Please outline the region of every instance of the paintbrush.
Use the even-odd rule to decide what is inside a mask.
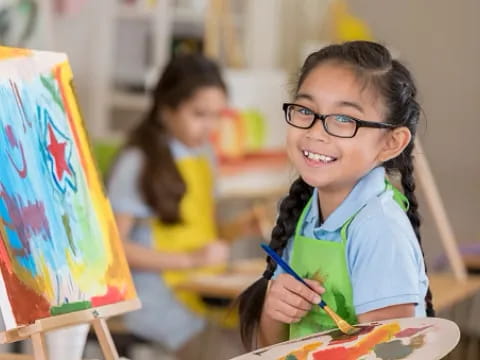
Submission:
[[[318,305],[328,314],[338,327],[341,332],[348,335],[353,335],[360,331],[360,329],[356,328],[351,325],[332,310],[322,299]],[[261,246],[264,251],[287,273],[289,274],[313,291],[315,291],[309,284],[305,282],[303,278],[298,275],[275,251],[266,244],[262,242]]]

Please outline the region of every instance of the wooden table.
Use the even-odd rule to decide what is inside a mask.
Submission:
[[[463,260],[468,270],[476,273],[480,273],[480,255],[478,254],[468,254],[470,255],[465,255],[463,256]]]
[[[33,356],[28,355],[16,354],[0,354],[0,360],[34,360]]]
[[[441,273],[429,275],[430,286],[433,296],[434,307],[436,311],[441,311],[447,309],[460,302],[474,295],[480,291],[480,276],[476,275],[472,275],[468,276],[466,281],[460,282],[454,278],[452,274],[446,273]]]
[[[181,288],[191,290],[205,296],[221,297],[234,299],[245,289],[260,277],[265,268],[265,259],[258,259],[244,260],[233,265],[228,273],[216,275],[199,275],[194,277],[187,282],[182,284]],[[434,307],[436,311],[442,311],[456,304],[480,291],[480,276],[473,275],[469,276],[465,282],[460,282],[455,279],[452,274],[446,273],[437,273],[435,274],[429,274],[430,285],[433,296]]]

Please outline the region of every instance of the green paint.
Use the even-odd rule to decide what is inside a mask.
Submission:
[[[81,301],[77,302],[67,303],[60,306],[55,306],[50,309],[51,316],[52,315],[57,315],[78,311],[88,309],[92,307],[90,301]]]
[[[336,309],[336,313],[343,319],[347,319],[351,318],[352,315],[349,310],[346,301],[345,296],[339,291],[334,287],[332,287],[330,291],[333,295],[335,299]]]
[[[410,345],[404,345],[401,340],[395,340],[390,342],[382,343],[375,345],[374,350],[377,357],[383,360],[394,360],[403,359],[409,355],[413,352],[413,347]]]
[[[56,82],[54,80],[53,76],[48,76],[50,77],[44,76],[40,76],[41,81],[43,85],[48,91],[51,95],[54,101],[60,108],[64,113],[64,108],[62,100],[59,95],[59,93],[56,86]]]
[[[292,354],[290,354],[286,356],[285,360],[298,360],[296,356]]]
[[[83,182],[79,182],[79,187],[75,197],[73,205],[77,216],[77,227],[78,231],[75,234],[75,241],[76,247],[79,252],[81,257],[86,264],[94,269],[98,269],[98,267],[106,266],[106,250],[102,241],[102,235],[100,232],[100,224],[95,214],[92,200],[89,195],[88,189],[84,186]],[[92,239],[96,239],[98,241],[92,241]]]
[[[74,255],[76,255],[76,247],[73,241],[71,229],[68,216],[65,213],[63,216],[62,214],[62,219],[63,225],[65,229],[69,245]]]

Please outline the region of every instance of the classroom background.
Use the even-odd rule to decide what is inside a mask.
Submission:
[[[214,142],[219,156],[219,200],[225,210],[222,214],[226,221],[253,214],[261,235],[237,237],[235,227],[226,230],[233,242],[233,253],[229,273],[219,280],[199,279],[190,286],[208,296],[231,300],[246,283],[263,271],[262,255],[258,244],[268,238],[275,216],[277,203],[295,175],[282,149],[285,129],[281,104],[288,100],[298,68],[307,54],[330,42],[358,39],[370,39],[382,42],[412,69],[418,84],[423,113],[423,124],[419,136],[426,162],[418,176],[425,180],[420,188],[423,242],[438,316],[454,319],[462,329],[462,340],[450,359],[478,359],[480,355],[480,280],[475,274],[480,272],[480,232],[478,225],[480,210],[479,113],[480,74],[478,68],[480,61],[479,22],[480,2],[472,0],[421,2],[416,1],[388,2],[376,0],[256,0],[0,0],[0,44],[63,52],[68,55],[75,77],[76,90],[99,170],[104,175],[125,133],[139,121],[149,105],[148,93],[166,61],[175,53],[202,52],[217,60],[221,66],[229,89],[230,110],[223,118]],[[111,330],[119,349],[135,347],[133,359],[170,359],[152,344],[135,341],[122,327],[121,319],[112,319]],[[94,358],[98,352],[94,341],[88,341],[85,354],[86,358]],[[212,332],[209,344],[214,344],[220,335]]]

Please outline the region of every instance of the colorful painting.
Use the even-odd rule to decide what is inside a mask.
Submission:
[[[5,324],[8,329],[31,323],[40,318],[135,299],[136,295],[110,206],[104,192],[92,158],[72,84],[73,76],[66,55],[0,47],[0,271],[0,305]]]
[[[455,347],[460,338],[460,331],[456,324],[448,320],[437,318],[405,318],[378,322],[357,326],[361,331],[353,336],[346,335],[337,330],[332,330],[289,341],[259,350],[237,357],[231,360],[367,360],[397,360],[401,359],[418,360],[427,360],[441,359]]]

